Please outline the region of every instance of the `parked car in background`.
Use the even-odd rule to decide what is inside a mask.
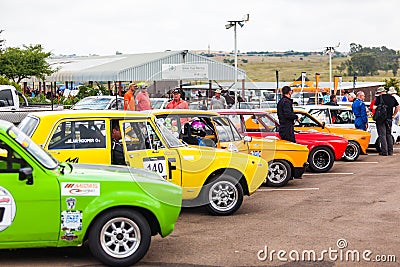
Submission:
[[[299,116],[299,120],[295,122],[295,130],[310,131],[308,130],[323,132],[337,135],[342,136],[348,140],[348,145],[344,155],[344,159],[348,161],[352,161],[357,160],[360,154],[367,154],[367,149],[372,135],[368,132],[356,129],[336,127],[326,126],[325,122],[321,122],[301,108],[297,108],[293,111]],[[269,109],[268,112],[278,121],[276,109]]]
[[[61,163],[47,153],[19,129],[7,121],[0,121],[0,171],[1,175],[0,190],[0,249],[44,247],[61,247],[80,246],[86,241],[94,256],[109,266],[129,266],[143,258],[149,249],[152,236],[159,234],[164,237],[172,232],[181,209],[182,189],[178,186],[166,181],[154,172],[121,166]],[[49,133],[50,126],[44,133]]]
[[[82,109],[91,110],[108,110],[112,109],[117,110],[124,110],[123,97],[117,96],[90,96],[84,98],[80,100],[74,105],[70,109],[77,110],[84,110]]]
[[[317,132],[303,131],[296,131],[295,133],[296,143],[307,146],[310,152],[308,157],[309,169],[314,172],[328,172],[333,166],[335,160],[340,160],[343,156],[346,150],[348,143],[347,139],[336,135]],[[266,137],[275,137],[280,139],[278,131],[279,123],[266,112],[250,110],[222,110],[217,113],[228,117],[234,124],[241,134],[259,138]]]
[[[155,109],[165,109],[166,106],[170,100],[171,99],[165,98],[150,98],[152,108]]]
[[[83,163],[111,164],[112,146],[112,124],[118,124],[121,131],[121,143],[125,157],[125,164],[137,168],[145,168],[156,172],[168,181],[175,183],[183,188],[183,198],[186,207],[191,206],[204,206],[212,215],[230,215],[239,209],[243,200],[243,196],[253,194],[263,182],[268,171],[268,163],[261,158],[255,156],[243,154],[234,154],[226,150],[203,147],[191,147],[184,144],[178,139],[148,111],[144,112],[104,110],[89,111],[85,110],[68,110],[62,113],[50,112],[30,113],[19,126],[23,132],[31,136],[34,141],[59,160],[68,162]]]
[[[315,105],[302,107],[309,113],[320,121],[325,123],[328,126],[348,128],[355,128],[354,122],[355,118],[353,113],[351,107],[347,106],[338,106],[320,105],[322,106]],[[369,118],[367,131],[372,135],[369,142],[369,147],[375,147],[380,152],[380,147],[378,139],[378,135],[376,126],[376,122]],[[392,136],[394,142],[400,141],[400,125],[392,125]]]
[[[197,137],[193,132],[191,135],[191,131],[195,131],[194,127],[191,123],[198,120],[204,129],[204,136],[200,139],[205,145],[210,144],[222,149],[226,149],[233,152],[240,152],[258,156],[269,162],[269,169],[264,175],[267,185],[276,187],[286,185],[290,179],[296,178],[300,178],[303,174],[307,166],[308,150],[305,146],[281,140],[244,137],[240,134],[230,120],[212,111],[184,110],[154,110],[152,112],[166,128],[170,129],[173,134],[188,143],[195,145],[199,145]],[[194,143],[190,143],[193,139]]]

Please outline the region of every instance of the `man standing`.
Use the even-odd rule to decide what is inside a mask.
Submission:
[[[277,109],[278,119],[280,124],[279,129],[279,134],[281,139],[293,142],[296,142],[294,132],[294,122],[298,119],[297,115],[293,112],[293,101],[291,97],[293,90],[288,86],[284,86],[282,89],[282,96],[281,100],[277,103]]]
[[[330,101],[324,104],[327,105],[338,106],[337,102],[337,98],[335,94],[331,94],[333,95],[330,95]]]
[[[134,93],[135,95],[135,89],[136,91],[137,87],[135,83],[130,83],[132,84],[129,84],[128,90],[124,95],[124,110],[128,110],[135,111],[135,98]]]
[[[152,109],[149,95],[147,91],[147,86],[144,84],[143,83],[140,87],[140,91],[137,93],[136,98],[136,109],[137,111],[150,110]]]
[[[221,91],[222,90],[218,89],[215,91],[215,95],[212,98],[210,102],[210,109],[225,109],[227,108],[227,104],[226,100],[224,96],[221,96]]]
[[[393,155],[393,151],[392,128],[392,120],[397,114],[400,108],[397,101],[392,95],[386,94],[386,91],[384,87],[379,87],[377,90],[378,97],[377,95],[375,103],[372,109],[376,109],[380,104],[385,104],[387,107],[386,112],[387,110],[387,119],[382,122],[377,120],[376,125],[378,133],[380,145],[381,150],[380,155],[384,156]]]
[[[189,109],[188,104],[186,101],[181,99],[181,91],[179,88],[175,88],[172,93],[173,95],[173,99],[167,104],[165,108],[168,109]]]
[[[364,102],[365,96],[364,92],[360,91],[358,91],[356,97],[357,97],[353,102],[352,106],[352,110],[355,116],[355,128],[360,129],[366,131],[368,126],[368,115],[367,117],[366,107]]]
[[[119,121],[113,121],[111,122],[112,126],[111,135],[112,139],[111,152],[111,164],[120,165],[126,165],[124,156],[124,152],[123,147],[121,143],[121,139],[122,139],[121,133],[119,125]]]

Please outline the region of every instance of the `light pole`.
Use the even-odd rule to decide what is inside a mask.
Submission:
[[[332,94],[333,87],[332,84],[332,55],[334,54],[335,50],[335,48],[338,48],[340,44],[340,41],[336,47],[326,47],[325,52],[326,53],[329,55],[329,82],[330,90],[330,94]]]
[[[237,84],[238,76],[237,71],[238,69],[237,64],[238,66],[237,59],[237,24],[242,27],[243,27],[245,22],[249,21],[249,14],[246,14],[242,20],[232,20],[226,21],[229,23],[225,25],[226,30],[227,29],[231,29],[229,28],[234,27],[234,80],[235,86],[234,91],[235,95],[234,100],[234,105],[236,109],[237,107]]]

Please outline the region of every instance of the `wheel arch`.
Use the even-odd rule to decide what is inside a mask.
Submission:
[[[243,190],[243,192],[245,195],[249,195],[249,191],[247,183],[245,178],[243,174],[239,171],[235,169],[229,168],[225,168],[227,169],[219,169],[210,174],[205,182],[205,184],[208,184],[214,177],[219,175],[226,174],[238,180],[238,181],[241,185]]]
[[[151,211],[146,209],[142,207],[136,206],[122,205],[120,206],[116,206],[103,210],[94,217],[90,223],[84,236],[83,241],[86,241],[95,221],[100,217],[106,213],[114,210],[123,209],[127,209],[139,212],[140,214],[144,216],[144,217],[148,223],[151,230],[151,235],[154,236],[158,234],[161,234],[161,230],[160,225],[156,217]]]

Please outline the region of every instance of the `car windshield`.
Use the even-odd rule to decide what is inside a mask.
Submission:
[[[49,169],[55,169],[59,164],[60,163],[41,148],[41,147],[37,145],[24,133],[18,128],[14,126],[13,126],[7,130],[7,134],[13,139],[23,148],[29,153],[40,163],[46,168]]]
[[[157,120],[156,124],[160,131],[163,136],[167,142],[170,148],[171,147],[178,147],[185,146],[180,140],[173,135],[169,129],[165,127],[161,121]]]
[[[90,109],[94,110],[101,109],[106,109],[111,100],[112,99],[106,98],[84,98],[75,104],[71,109],[78,109],[76,110],[85,109]]]
[[[29,115],[23,119],[18,126],[18,128],[28,136],[31,138],[39,123],[39,119],[35,117]]]
[[[163,100],[165,99],[150,99],[151,103],[153,109],[161,109],[163,108],[163,104],[165,103],[167,99]]]

